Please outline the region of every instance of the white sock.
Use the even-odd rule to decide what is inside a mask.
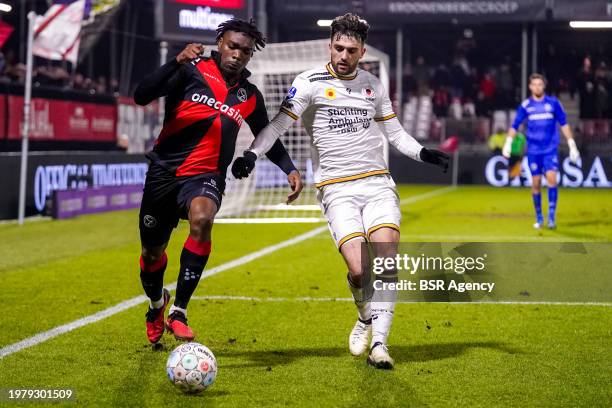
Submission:
[[[369,301],[359,302],[355,301],[355,304],[357,308],[359,318],[363,323],[370,321],[371,317],[372,317],[371,310],[371,302]]]
[[[174,305],[170,306],[169,315],[176,311],[181,312],[186,318],[187,316],[187,314],[186,309],[180,308]]]
[[[386,345],[394,314],[395,302],[373,302],[371,311],[372,315],[372,337],[371,346],[378,342]]]
[[[164,302],[163,293],[159,300],[154,301],[150,299],[150,308],[153,309],[159,309],[163,306]]]
[[[371,347],[378,342],[386,345],[393,319],[395,304],[397,300],[397,291],[393,290],[376,290],[373,295],[372,302],[372,338]],[[391,271],[390,272],[380,276],[380,280],[388,282],[397,282],[397,274]]]
[[[372,317],[371,312],[371,296],[365,291],[361,288],[355,287],[347,275],[348,286],[353,296],[358,313],[359,319],[363,322],[369,321]]]

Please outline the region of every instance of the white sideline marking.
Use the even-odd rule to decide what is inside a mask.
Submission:
[[[315,297],[267,297],[263,298],[259,297],[237,296],[225,295],[209,295],[207,296],[193,296],[192,300],[233,300],[244,301],[267,302],[300,302],[304,301],[321,302],[353,302],[352,298]],[[606,302],[569,302],[547,301],[487,301],[465,302],[420,302],[412,301],[410,302],[397,302],[400,303],[439,303],[456,305],[467,304],[492,304],[515,305],[551,305],[574,306],[595,306],[612,307],[612,303]]]
[[[142,303],[149,299],[144,295],[140,295],[93,314],[74,321],[37,334],[33,336],[4,347],[0,349],[0,359],[24,349],[41,343],[65,333],[101,320],[121,312]],[[247,263],[281,249],[301,242],[321,233],[327,229],[325,225],[295,237],[267,247],[231,261],[210,269],[201,275],[201,279],[209,277],[224,271]],[[166,286],[167,290],[174,290],[176,287],[176,282]]]
[[[27,223],[41,221],[52,220],[52,217],[48,216],[36,215],[31,216],[25,217],[25,222],[29,222]],[[19,220],[15,219],[9,219],[7,220],[0,220],[0,225],[11,224],[17,224]]]
[[[36,345],[58,336],[76,329],[99,321],[128,309],[142,303],[148,299],[145,295],[140,295],[93,314],[74,321],[37,334],[20,341],[1,348],[0,351],[0,359],[22,350]],[[206,271],[202,274],[201,279],[209,277],[229,269],[239,266],[288,246],[294,245],[317,235],[326,230],[328,226],[322,226],[290,239],[254,252]],[[455,187],[446,187],[408,198],[401,201],[400,205],[426,199],[443,193],[455,189]],[[175,282],[165,287],[169,290],[173,290],[177,287]]]
[[[401,206],[423,200],[443,194],[454,190],[458,187],[454,186],[447,186],[449,187],[440,188],[421,194],[400,200],[400,206]]]

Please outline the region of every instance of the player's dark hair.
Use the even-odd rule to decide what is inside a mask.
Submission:
[[[543,81],[546,86],[547,82],[546,79],[543,74],[537,73],[533,73],[529,76],[529,81],[527,82],[531,84],[532,80],[539,79]]]
[[[352,13],[348,13],[337,17],[332,21],[331,28],[331,40],[338,39],[343,35],[355,38],[361,41],[361,43],[365,43],[368,33],[369,27],[370,27],[367,21]]]
[[[263,34],[258,29],[253,18],[247,21],[236,18],[233,18],[220,24],[216,30],[216,41],[219,41],[227,31],[242,32],[253,39],[257,50],[264,48],[267,40]]]

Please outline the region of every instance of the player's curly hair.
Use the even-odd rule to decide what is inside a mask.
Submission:
[[[343,35],[344,35],[358,39],[363,43],[366,41],[368,33],[370,27],[367,21],[352,13],[348,13],[337,17],[332,21],[331,28],[331,39],[337,39]]]
[[[241,32],[247,35],[253,39],[257,50],[259,50],[265,47],[267,39],[258,29],[253,18],[247,21],[236,18],[233,18],[220,24],[216,30],[216,41],[219,41],[227,31]]]

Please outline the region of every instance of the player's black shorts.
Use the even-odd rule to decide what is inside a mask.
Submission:
[[[223,177],[217,174],[209,173],[186,177],[177,177],[160,163],[151,162],[146,177],[139,217],[139,224],[141,243],[147,246],[158,246],[168,242],[171,232],[177,225],[180,218],[187,219],[190,204],[193,199],[200,196],[209,198],[215,202],[218,211],[221,205],[225,184]]]

